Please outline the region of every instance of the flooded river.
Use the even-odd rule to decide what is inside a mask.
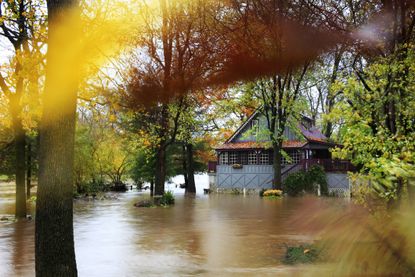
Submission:
[[[285,266],[280,262],[285,252],[285,245],[304,243],[312,239],[297,231],[290,223],[290,218],[303,209],[302,198],[287,198],[280,200],[264,200],[257,196],[227,195],[198,195],[192,198],[177,195],[175,206],[167,208],[136,208],[132,205],[143,195],[135,190],[125,193],[117,194],[117,199],[94,201],[76,201],[74,215],[76,257],[80,276],[196,276],[260,276],[291,275],[296,271],[296,267]],[[34,221],[13,223],[0,222],[0,276],[34,276]],[[0,215],[13,214],[13,199],[1,198],[0,203]]]

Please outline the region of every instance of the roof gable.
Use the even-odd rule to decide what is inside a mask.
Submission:
[[[224,149],[251,148],[263,148],[262,144],[269,140],[269,138],[263,139],[254,138],[252,135],[246,136],[251,128],[254,120],[258,120],[259,126],[265,128],[266,124],[265,116],[260,113],[260,108],[257,108],[239,128],[226,140],[224,144],[216,148],[217,150]],[[309,142],[314,142],[332,144],[328,142],[328,139],[313,125],[313,121],[309,118],[303,115],[304,122],[299,124],[299,132],[294,131],[287,126],[284,131],[284,135],[286,138],[284,147],[302,147]]]
[[[234,139],[239,135],[241,135],[242,131],[246,129],[258,115],[259,113],[259,108],[257,108],[248,118],[233,134],[233,135],[228,138],[225,142],[226,143],[233,142]]]

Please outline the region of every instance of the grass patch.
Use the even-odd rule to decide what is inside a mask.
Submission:
[[[174,205],[175,201],[174,195],[172,191],[167,191],[161,196],[155,196],[152,198],[147,199],[143,199],[134,204],[134,206],[139,207],[155,207],[157,206],[166,207]]]
[[[144,207],[148,208],[151,207],[155,207],[154,203],[152,199],[145,199],[141,200],[134,204],[135,207]]]
[[[323,258],[323,254],[321,249],[313,245],[299,245],[301,246],[290,247],[286,246],[286,253],[284,257],[283,262],[285,264],[291,265],[305,263],[314,263],[322,260]]]
[[[0,175],[0,182],[9,182],[10,180],[9,176],[5,175]]]
[[[37,196],[31,196],[28,200],[27,198],[27,202],[29,202],[36,203],[37,199]]]

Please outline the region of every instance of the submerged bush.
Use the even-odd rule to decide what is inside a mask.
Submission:
[[[302,193],[305,189],[305,172],[300,171],[300,172],[293,173],[289,175],[286,179],[284,183],[286,192],[291,196],[296,196]]]
[[[174,195],[172,191],[166,191],[162,196],[160,199],[159,204],[162,206],[167,206],[174,205],[175,201]]]
[[[154,203],[152,199],[145,199],[141,200],[134,204],[135,207],[153,207],[154,205]]]
[[[275,189],[269,189],[268,190],[260,191],[263,193],[259,194],[263,197],[270,198],[278,198],[282,197],[283,193],[281,190]]]
[[[301,246],[293,247],[287,247],[286,252],[286,254],[283,261],[285,264],[289,264],[292,265],[300,263],[312,263],[321,260],[321,257],[322,251],[316,247],[311,245],[299,245]]]
[[[105,192],[110,190],[110,185],[106,184],[102,182],[92,182],[88,183],[80,183],[76,185],[76,190],[73,195],[91,194],[95,194],[101,192]]]
[[[318,165],[312,165],[308,171],[301,171],[294,173],[290,174],[286,179],[284,183],[285,185],[285,189],[288,194],[292,196],[296,196],[304,192],[312,193],[316,193],[318,187],[320,187],[320,191],[322,195],[328,195],[328,186],[326,178],[326,174],[323,167]]]
[[[328,195],[328,186],[326,176],[326,174],[323,167],[319,165],[314,165],[310,167],[310,168],[306,173],[306,179],[307,181],[305,185],[305,190],[308,192],[313,192],[315,191],[317,186],[320,186],[320,193],[323,195]]]

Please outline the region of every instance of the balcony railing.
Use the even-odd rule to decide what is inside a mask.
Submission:
[[[350,171],[352,172],[356,170],[357,169],[353,166],[349,160],[329,159],[303,159],[297,164],[301,165],[303,171],[304,170],[308,170],[311,166],[315,165],[319,165],[323,167],[326,172],[346,172]],[[208,164],[208,173],[212,173],[216,172],[217,161],[209,161]],[[228,165],[231,166],[233,165]]]
[[[304,159],[299,162],[303,165],[304,170],[308,170],[311,166],[315,165],[319,165],[323,167],[326,172],[346,172],[350,171],[352,172],[356,170],[356,169],[353,165],[349,160],[329,159]]]

